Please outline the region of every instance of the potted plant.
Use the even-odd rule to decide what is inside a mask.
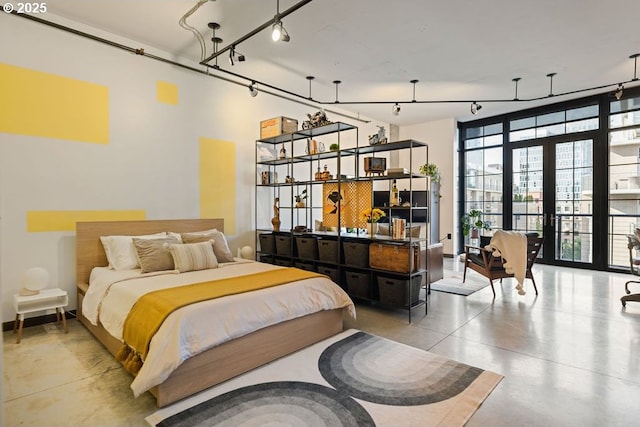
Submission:
[[[439,183],[440,181],[440,173],[437,166],[433,163],[429,163],[422,165],[420,168],[420,172],[424,175],[430,176],[433,183]]]
[[[330,151],[334,152],[339,150],[339,144],[335,143],[331,143],[329,147]]]
[[[368,234],[372,235],[376,234],[377,230],[377,223],[381,218],[386,216],[385,212],[380,209],[376,208],[368,208],[363,210],[360,214],[360,219],[368,224],[367,230]]]
[[[479,236],[480,230],[489,230],[490,226],[489,222],[482,220],[482,211],[476,209],[472,209],[461,218],[462,227],[463,235],[467,236],[471,235],[471,238],[477,239]]]
[[[296,207],[300,208],[304,208],[305,206],[305,201],[307,198],[307,191],[305,187],[301,193],[295,196]]]

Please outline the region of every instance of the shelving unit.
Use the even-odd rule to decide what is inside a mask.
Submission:
[[[408,310],[410,322],[412,309],[424,305],[426,314],[426,300],[419,297],[421,286],[427,284],[427,246],[430,240],[429,198],[430,178],[418,173],[420,165],[428,163],[428,145],[411,139],[384,144],[360,146],[358,142],[358,130],[355,126],[338,122],[332,124],[256,141],[256,259],[278,265],[291,266],[320,272],[329,276],[353,297],[383,305]],[[406,220],[407,238],[393,239],[390,234],[366,234],[365,225],[358,217],[362,208],[378,208],[385,212],[387,219],[399,217]],[[385,157],[388,166],[393,161],[407,169],[407,174],[368,176],[364,171],[365,157]],[[393,180],[396,180],[402,200],[402,206],[389,206],[389,194]],[[398,269],[393,265],[380,267],[380,258],[384,250],[386,260],[390,256],[396,256],[399,264],[407,263],[406,269]],[[295,196],[301,193],[306,190],[305,207],[296,207]],[[279,229],[275,230],[272,221],[277,208],[280,220]],[[410,232],[419,223],[423,226],[419,235]],[[339,151],[326,150],[332,142],[339,145]],[[319,179],[326,166],[330,179]],[[390,224],[379,224],[383,228],[390,228]]]

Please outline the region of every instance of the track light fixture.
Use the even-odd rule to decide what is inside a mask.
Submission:
[[[397,103],[395,103],[392,108],[392,114],[396,116],[398,116],[400,112],[401,108],[399,104]]]
[[[258,94],[258,90],[257,83],[254,81],[248,86],[250,94],[252,97],[256,97]]]
[[[290,37],[288,33],[284,27],[282,22],[280,18],[279,7],[279,0],[277,0],[277,7],[276,14],[274,17],[274,23],[272,27],[272,31],[271,36],[273,41],[275,42],[279,41],[288,42],[290,41]]]
[[[619,100],[622,98],[623,94],[624,86],[620,83],[617,88],[617,89],[614,93],[615,98],[618,100]]]
[[[473,115],[476,115],[478,112],[482,107],[481,105],[474,101],[471,105],[470,110]]]
[[[240,52],[236,52],[235,46],[232,46],[229,52],[229,61],[230,65],[234,66],[235,64],[235,60],[239,61],[240,62],[244,62],[247,58],[242,54]]]

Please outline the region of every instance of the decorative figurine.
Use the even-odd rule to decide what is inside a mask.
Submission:
[[[327,119],[326,114],[323,110],[317,112],[312,116],[311,114],[307,114],[309,119],[304,121],[302,125],[302,129],[309,129],[321,126],[323,126],[333,123]]]
[[[280,227],[279,209],[278,202],[279,204],[279,199],[277,196],[274,200],[273,210],[274,212],[274,216],[271,221],[274,231],[279,231]]]
[[[378,129],[378,133],[369,136],[369,144],[372,145],[386,144],[388,141],[386,134],[385,128],[382,126],[378,126],[377,124]]]

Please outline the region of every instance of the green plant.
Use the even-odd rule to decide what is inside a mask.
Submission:
[[[476,209],[472,209],[461,218],[462,227],[463,235],[468,236],[472,230],[490,230],[490,223],[482,220],[482,211]]]
[[[339,149],[339,145],[336,143],[332,143],[329,147],[330,151],[338,151]]]
[[[430,176],[432,180],[432,182],[437,183],[439,183],[441,178],[440,173],[437,166],[433,163],[429,163],[422,165],[420,168],[420,172],[424,175]]]

